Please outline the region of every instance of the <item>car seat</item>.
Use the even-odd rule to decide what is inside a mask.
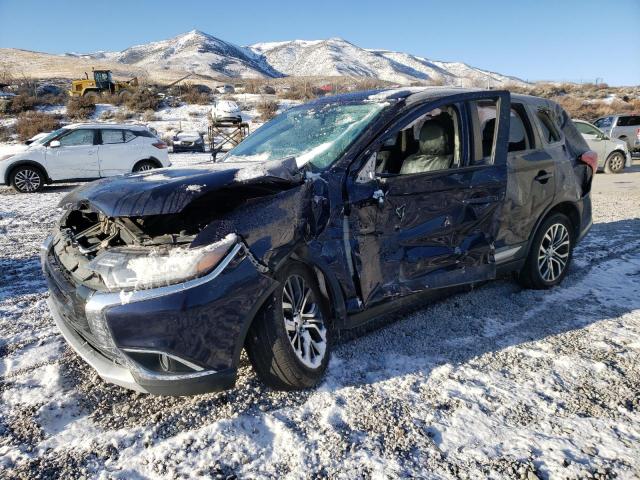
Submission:
[[[404,161],[400,170],[400,174],[408,174],[447,169],[450,168],[453,160],[453,145],[451,131],[443,127],[440,121],[436,120],[430,120],[425,122],[421,128],[419,136],[419,148],[418,152],[407,157]]]

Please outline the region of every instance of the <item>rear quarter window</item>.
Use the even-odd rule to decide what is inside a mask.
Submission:
[[[152,132],[151,132],[147,130],[134,130],[129,132],[135,135],[135,136],[142,137],[151,138],[155,138],[155,137]]]
[[[546,109],[537,109],[536,115],[540,129],[541,136],[546,143],[555,143],[561,139],[558,126],[557,126],[549,113]]]
[[[617,122],[617,126],[636,126],[640,125],[640,116],[622,116],[620,117],[619,117]]]

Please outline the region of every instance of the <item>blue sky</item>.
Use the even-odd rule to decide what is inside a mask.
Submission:
[[[443,1],[384,1],[370,0],[366,2],[323,0],[313,2],[272,0],[268,2],[249,0],[205,1],[181,0],[82,2],[58,1],[0,0],[0,46],[58,53],[71,51],[120,50],[132,45],[168,38],[195,28],[240,45],[264,41],[341,37],[364,48],[383,48],[402,51],[438,60],[462,61],[475,66],[531,80],[592,81],[599,78],[612,85],[640,85],[640,0]]]

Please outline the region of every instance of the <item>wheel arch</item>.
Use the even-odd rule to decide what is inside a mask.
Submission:
[[[569,201],[565,201],[554,205],[545,212],[545,214],[541,215],[531,232],[529,236],[525,258],[529,255],[531,244],[540,227],[546,219],[556,213],[561,213],[568,217],[573,227],[574,238],[578,238],[580,234],[580,228],[581,224],[580,219],[580,213],[578,208],[575,203]]]
[[[44,175],[45,179],[45,183],[51,183],[51,179],[44,165],[36,161],[30,160],[20,160],[10,166],[6,171],[4,180],[5,184],[9,185],[11,176],[15,169],[24,166],[31,166],[39,169]]]
[[[101,90],[98,90],[100,89],[93,87],[89,87],[91,88],[85,88],[83,91],[81,96],[84,97],[90,94],[94,93],[99,96],[101,95]]]
[[[161,162],[156,158],[152,156],[145,158],[135,161],[131,169],[132,173],[140,163],[145,162],[151,162],[155,164],[157,168],[163,168],[163,166]]]
[[[271,276],[274,276],[287,265],[292,262],[296,262],[305,266],[312,272],[331,311],[331,319],[333,326],[339,329],[346,324],[346,318],[345,298],[338,281],[330,272],[329,266],[312,254],[306,246],[300,246],[289,253],[275,268]],[[246,342],[248,333],[261,310],[269,300],[273,292],[280,282],[275,281],[273,285],[256,303],[250,313],[240,335],[234,356],[234,363],[237,367],[240,358],[241,352]]]
[[[607,160],[615,153],[619,153],[625,156],[625,161],[626,159],[626,153],[623,149],[619,148],[617,148],[608,153],[607,158],[606,157],[605,161],[609,161]]]
[[[331,272],[330,267],[323,261],[314,256],[305,245],[293,251],[289,257],[289,261],[296,261],[305,265],[313,274],[327,303],[331,310],[331,321],[334,327],[340,328],[346,324],[346,318],[345,297],[339,282]]]

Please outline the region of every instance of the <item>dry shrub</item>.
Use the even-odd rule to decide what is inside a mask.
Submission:
[[[125,109],[119,109],[113,116],[113,117],[116,121],[117,122],[124,122],[133,118],[134,114],[131,112]]]
[[[55,116],[41,112],[32,111],[28,112],[24,112],[19,115],[15,125],[15,128],[20,140],[24,141],[39,133],[52,131],[58,129],[60,126],[59,120]]]
[[[431,86],[443,86],[446,84],[445,83],[444,79],[440,77],[435,77],[437,78],[430,78],[428,82],[428,85]]]
[[[589,101],[577,98],[571,95],[563,96],[552,99],[560,104],[572,118],[584,119],[589,121],[593,121],[600,117],[630,111],[634,109],[633,104],[615,100],[613,102],[607,103],[600,101]]]
[[[102,94],[100,103],[104,103],[113,105],[114,106],[120,106],[124,104],[125,99],[123,95],[121,95],[115,94],[117,95],[109,94]]]
[[[37,100],[35,96],[24,94],[20,94],[12,98],[11,103],[10,109],[12,113],[17,114],[27,111],[32,110],[37,103]]]
[[[283,90],[277,93],[278,98],[285,99],[307,101],[316,98],[316,93],[313,88],[308,85],[302,84],[293,84],[289,90]]]
[[[37,97],[37,105],[64,105],[67,101],[68,96],[63,93],[55,95],[51,94],[47,94]]]
[[[278,109],[278,103],[272,100],[263,99],[259,102],[257,106],[257,110],[260,115],[260,120],[266,121],[274,117]]]
[[[156,94],[146,89],[139,89],[124,99],[124,104],[131,110],[138,112],[143,112],[147,110],[155,111],[159,108],[161,101],[160,97]]]
[[[80,120],[85,120],[89,118],[94,114],[95,110],[95,100],[91,97],[83,96],[85,97],[70,97],[67,104],[67,114],[70,118]]]
[[[11,140],[11,136],[15,133],[13,129],[13,127],[0,125],[0,142],[7,142]]]
[[[260,93],[260,89],[262,85],[265,82],[262,82],[258,80],[252,79],[250,79],[246,81],[244,89],[244,93],[255,94]]]
[[[370,90],[386,88],[389,88],[390,83],[383,80],[372,78],[363,78],[356,81],[354,90],[357,91]]]
[[[210,103],[210,96],[205,90],[203,85],[187,85],[185,89],[180,96],[181,100],[188,104],[194,104],[205,105]]]
[[[146,110],[148,111],[145,111],[142,117],[142,118],[145,122],[149,122],[157,120],[157,117],[154,111],[150,110]]]

